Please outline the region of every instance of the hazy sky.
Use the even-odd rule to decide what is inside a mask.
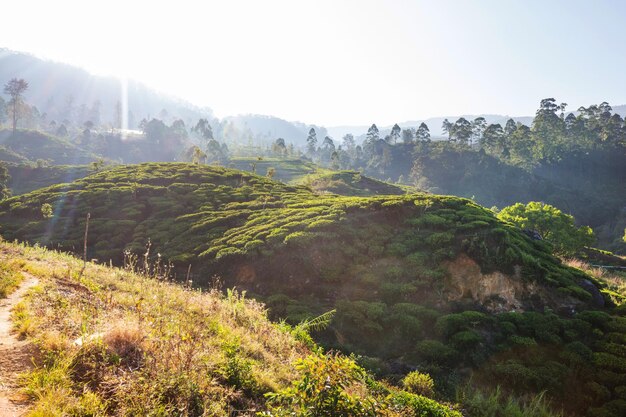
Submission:
[[[170,1],[44,1],[18,0],[1,5],[0,45],[83,67],[99,74],[125,75],[202,106],[210,106],[218,116],[242,113],[270,114],[286,119],[328,125],[377,123],[383,125],[433,116],[486,113],[532,116],[541,98],[553,97],[571,104],[570,108],[605,101],[615,105],[626,103],[626,1],[618,0],[489,0],[479,1],[339,0],[321,1],[276,0]]]

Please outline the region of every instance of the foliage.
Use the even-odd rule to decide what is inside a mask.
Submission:
[[[366,377],[364,370],[354,363],[351,359],[336,355],[312,355],[296,363],[296,370],[301,373],[300,380],[294,382],[292,386],[276,393],[272,393],[267,395],[271,407],[268,415],[294,415],[304,417],[342,417],[375,416],[379,415],[380,406],[374,398],[351,393],[355,385],[363,384]]]
[[[504,208],[498,213],[498,218],[505,221],[511,222],[522,229],[532,230],[537,231],[542,238],[553,244],[555,253],[561,255],[572,255],[578,253],[583,247],[592,245],[594,241],[593,231],[587,226],[575,227],[573,216],[563,213],[557,208],[541,202],[530,202],[525,205],[520,203]]]
[[[552,410],[547,402],[543,393],[539,395],[527,402],[520,401],[511,396],[505,397],[499,387],[492,392],[487,394],[477,391],[463,392],[459,399],[462,403],[464,408],[470,416],[493,417],[559,417],[564,414]]]
[[[434,394],[434,382],[432,378],[428,374],[417,371],[412,371],[405,376],[402,381],[402,385],[407,391],[423,396],[428,397],[432,397]]]

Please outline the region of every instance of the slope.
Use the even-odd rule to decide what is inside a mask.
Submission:
[[[1,234],[8,239],[19,238],[67,250],[81,249],[85,214],[91,212],[89,256],[120,264],[138,261],[137,255],[170,262],[182,277],[191,265],[191,280],[205,286],[217,280],[230,287],[245,288],[266,300],[274,317],[283,317],[293,323],[336,307],[337,313],[329,329],[316,337],[325,344],[364,355],[369,367],[394,379],[416,367],[431,373],[438,381],[441,391],[451,396],[472,375],[488,388],[498,383],[521,396],[544,391],[573,415],[583,415],[591,408],[613,409],[621,397],[624,338],[619,335],[625,324],[611,307],[624,301],[624,292],[552,257],[547,243],[533,240],[515,228],[497,220],[491,212],[463,198],[422,194],[364,197],[349,197],[315,193],[304,186],[290,186],[267,178],[225,168],[174,163],[121,166],[73,182],[39,190],[0,202]],[[42,218],[41,205],[52,204],[55,214],[50,218]],[[589,384],[605,394],[593,395],[586,391]]]
[[[16,306],[13,313],[14,325],[19,335],[28,339],[39,352],[32,369],[22,377],[22,391],[33,401],[28,416],[72,415],[77,416],[131,415],[202,416],[253,416],[262,411],[268,416],[291,415],[299,410],[297,399],[302,400],[302,408],[324,415],[411,417],[461,417],[460,413],[430,399],[408,393],[387,384],[376,381],[351,360],[335,354],[325,354],[313,344],[305,328],[271,323],[267,320],[263,306],[245,298],[245,294],[230,290],[225,296],[214,290],[205,293],[170,283],[155,276],[139,275],[127,269],[115,269],[89,264],[84,268],[77,258],[41,249],[0,243],[0,265],[17,261],[21,272],[38,277],[40,281],[27,298]]]
[[[8,162],[34,162],[40,159],[53,164],[84,164],[96,160],[97,156],[63,139],[49,135],[40,131],[22,130],[18,130],[14,136],[10,130],[0,130],[0,145],[6,149],[5,156]]]
[[[0,84],[3,85],[12,78],[24,78],[30,84],[25,96],[28,103],[37,107],[40,113],[46,113],[49,120],[60,122],[65,119],[72,120],[78,113],[82,104],[89,109],[97,108],[100,121],[108,121],[115,120],[116,103],[128,99],[128,111],[132,114],[131,127],[136,127],[140,120],[159,113],[166,108],[171,117],[183,119],[188,125],[202,117],[210,117],[212,113],[210,109],[201,109],[189,103],[159,93],[133,80],[128,81],[126,87],[127,95],[122,98],[122,80],[116,78],[96,76],[78,67],[42,59],[31,55],[0,48]],[[81,115],[87,120],[94,115]]]

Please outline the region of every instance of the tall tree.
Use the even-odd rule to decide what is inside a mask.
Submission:
[[[472,129],[471,144],[479,143],[485,130],[487,126],[486,121],[484,117],[476,117],[472,122]]]
[[[191,130],[199,135],[202,139],[206,141],[206,145],[208,149],[208,142],[214,139],[213,131],[211,126],[206,118],[201,118]]]
[[[472,125],[469,121],[462,117],[456,121],[452,127],[452,136],[456,142],[462,145],[467,145],[473,133]]]
[[[279,156],[283,156],[286,155],[287,151],[287,147],[284,139],[282,138],[277,138],[275,142],[272,145],[272,151]]]
[[[343,143],[343,145],[346,151],[350,153],[354,152],[355,145],[355,141],[354,136],[350,133],[347,134],[342,137]]]
[[[416,132],[414,128],[407,128],[402,130],[402,137],[403,143],[407,144],[411,144],[414,142],[415,138]]]
[[[324,150],[331,151],[329,152],[334,152],[336,148],[335,147],[334,142],[331,137],[327,136],[324,139],[322,146]]]
[[[554,98],[547,98],[540,101],[540,105],[532,124],[532,130],[535,154],[535,158],[548,161],[557,160],[562,156],[564,149],[565,136],[564,133],[564,121],[555,113],[562,108],[556,102]]]
[[[498,154],[502,153],[503,149],[503,141],[504,133],[502,128],[500,124],[489,124],[484,131],[479,141],[480,147],[491,153]]]
[[[511,136],[515,131],[517,129],[517,125],[515,121],[511,118],[509,118],[506,123],[504,129],[503,133],[507,138]]]
[[[28,83],[23,79],[12,78],[4,87],[4,93],[10,96],[11,98],[8,103],[11,110],[13,135],[16,132],[17,124],[23,110],[24,105],[23,94],[28,88]]]
[[[1,97],[0,98],[0,126],[5,122],[6,122],[7,109],[5,100]]]
[[[8,181],[10,178],[8,171],[4,163],[0,161],[0,200],[2,200],[8,197],[11,195],[10,190],[7,186]]]
[[[391,130],[390,137],[391,143],[395,144],[398,140],[399,139],[401,134],[401,130],[400,126],[396,123],[392,128]]]
[[[314,128],[310,128],[306,141],[307,143],[307,152],[311,157],[315,154],[317,146],[317,136],[316,132]]]
[[[431,137],[429,129],[427,125],[423,122],[422,122],[418,128],[416,132],[416,139],[421,142],[429,142],[431,141]]]
[[[379,130],[375,124],[372,124],[366,133],[366,137],[363,144],[363,150],[367,157],[371,157],[374,153],[376,145],[380,139]]]
[[[442,131],[447,134],[449,142],[450,141],[454,140],[453,139],[452,135],[453,127],[452,123],[446,118],[442,123]]]

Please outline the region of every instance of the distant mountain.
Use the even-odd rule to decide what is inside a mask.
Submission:
[[[37,107],[40,113],[46,113],[47,120],[59,123],[66,119],[81,124],[88,120],[95,122],[110,123],[117,119],[117,103],[122,101],[122,83],[120,78],[96,76],[80,68],[65,64],[42,59],[28,54],[0,48],[0,86],[12,78],[24,78],[29,84],[29,88],[25,94],[28,103]],[[169,123],[176,119],[183,119],[188,126],[202,117],[212,117],[212,111],[207,108],[200,108],[182,100],[164,95],[136,81],[129,80],[127,84],[128,97],[129,127],[134,128],[142,118],[158,117]],[[90,120],[98,117],[100,120]]]
[[[328,134],[326,128],[315,125],[309,125],[299,122],[291,122],[272,116],[247,114],[247,115],[228,116],[223,119],[223,122],[232,123],[242,137],[250,135],[254,137],[256,142],[269,143],[274,141],[278,138],[283,138],[286,142],[301,146],[305,145],[309,130],[314,127],[319,143]]]
[[[612,106],[613,110],[613,112],[618,114],[623,117],[626,117],[626,104],[624,105]]]

